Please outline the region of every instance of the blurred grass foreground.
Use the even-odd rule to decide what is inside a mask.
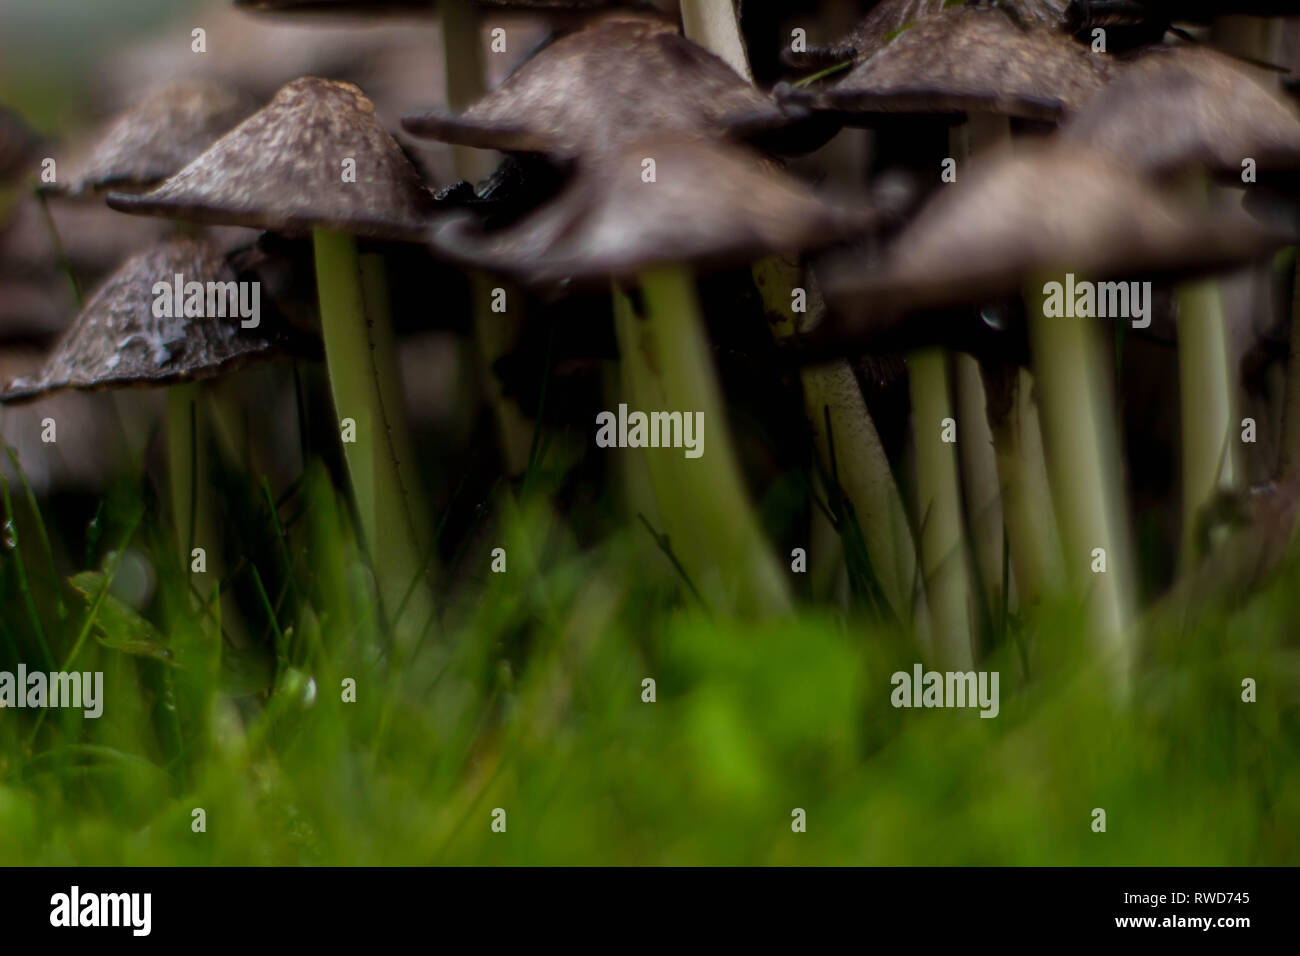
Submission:
[[[903,340],[877,355],[866,345],[819,377],[789,363],[778,340],[800,333],[778,261],[741,200],[733,230],[697,257],[741,267],[697,278],[678,250],[612,266],[573,239],[561,265],[558,301],[515,277],[494,289],[465,250],[560,206],[557,246],[626,198],[616,190],[569,215],[601,182],[555,199],[568,167],[512,157],[484,187],[474,152],[404,136],[384,155],[453,220],[435,257],[423,242],[348,235],[333,221],[304,236],[243,220],[173,224],[120,212],[141,196],[75,206],[16,175],[0,194],[0,386],[32,376],[93,293],[132,256],[178,235],[219,245],[221,267],[261,277],[266,331],[309,338],[316,348],[271,364],[91,393],[8,385],[0,421],[0,865],[1298,865],[1300,860],[1300,552],[1292,535],[1298,479],[1277,472],[1278,419],[1231,488],[1219,488],[1224,453],[1214,443],[1206,486],[1222,515],[1179,501],[1175,418],[1134,422],[1178,407],[1174,340],[1119,336],[1098,352],[1096,381],[1147,388],[1123,407],[1124,450],[1086,460],[1115,514],[1111,571],[1133,591],[1100,642],[1089,594],[1043,568],[1041,594],[1022,576],[1000,510],[976,511],[967,465],[932,423],[984,421],[984,388],[1001,382],[1037,435],[1036,397],[1072,380],[1082,350],[1057,349],[1062,376],[1027,387],[1023,313],[970,309],[997,355],[963,343]],[[0,15],[0,101],[57,152],[177,75],[236,80],[256,104],[367,103],[343,83],[289,82],[313,74],[355,82],[376,105],[356,112],[381,133],[436,102],[465,107],[441,24],[344,26],[259,18],[222,2],[202,6],[212,50],[194,59],[185,4],[4,2]],[[695,206],[755,184],[834,229],[875,228],[886,215],[851,216],[746,156],[667,138],[658,172],[664,183],[694,162],[737,173],[740,188],[713,175]],[[597,448],[592,424],[627,395],[666,388],[693,400],[641,404],[700,413],[708,450],[700,463],[676,449]],[[898,674],[950,668],[998,674],[996,716],[973,706],[897,706]],[[74,707],[19,706],[18,671],[102,674],[101,717]],[[935,177],[951,131],[922,123],[877,153]],[[1046,445],[1085,445],[1072,412],[1107,431],[1123,416],[1055,391]],[[811,181],[868,177],[849,134],[788,173]],[[550,35],[539,20],[517,19],[507,55],[473,68],[493,88]],[[1293,280],[1294,256],[1266,236],[1258,256],[1225,259],[1266,290]],[[1025,20],[948,2],[908,7],[1022,42]],[[791,118],[737,75],[705,73],[766,122]],[[658,20],[636,28],[691,68],[714,61]],[[827,37],[873,4],[797,4]],[[340,440],[339,419],[356,395],[362,423],[381,422],[359,445]],[[750,33],[755,75],[772,87],[783,64]],[[401,380],[366,375],[383,333]],[[948,548],[970,556],[970,580],[942,583]],[[1264,536],[1259,549],[1214,550],[1240,526]],[[372,540],[409,533],[425,553],[394,556]],[[995,463],[1031,472],[1036,436]],[[524,304],[494,326],[484,289]],[[1227,358],[1213,351],[1223,383],[1214,413],[1229,422]],[[383,431],[406,410],[413,455]],[[1058,514],[1091,471],[1054,484]],[[1059,117],[1033,115],[1014,131],[1044,137]],[[1277,383],[1287,349],[1258,348]],[[576,261],[596,276],[595,289],[566,284]],[[990,453],[982,487],[996,504],[1000,480]],[[875,29],[882,48],[914,26]],[[1174,325],[1163,286],[1157,333]],[[878,479],[839,488],[848,467]],[[406,128],[461,129],[442,116]],[[1162,41],[1143,21],[1134,46]],[[682,246],[710,231],[690,221]],[[968,122],[969,149],[988,131]],[[1274,499],[1246,487],[1269,478]],[[897,201],[899,224],[920,203]]]

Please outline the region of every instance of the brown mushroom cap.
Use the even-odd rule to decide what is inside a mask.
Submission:
[[[299,234],[316,227],[335,229],[370,238],[412,240],[421,236],[433,211],[433,199],[406,156],[375,116],[374,107],[353,84],[308,77],[286,84],[267,105],[224,136],[160,187],[141,196],[111,195],[107,203],[117,210],[206,223],[238,225]],[[355,160],[355,182],[344,182],[344,159]]]
[[[1227,56],[1203,47],[1158,48],[1138,58],[1113,85],[1095,98],[1087,108],[1060,129],[1064,140],[1112,154],[1116,161],[1134,166],[1146,175],[1167,176],[1203,166],[1215,174],[1240,178],[1244,158],[1254,158],[1261,170],[1300,170],[1300,115],[1290,103],[1257,80],[1258,73]]]
[[[405,118],[402,125],[413,134],[459,145],[519,152],[538,152],[566,158],[635,141],[691,135],[714,137],[729,133],[747,135],[791,125],[793,118],[708,50],[682,36],[674,24],[654,16],[615,14],[604,16],[546,46],[512,73],[500,86],[458,116],[435,112]]]
[[[54,349],[41,370],[31,377],[12,380],[0,393],[0,403],[27,401],[64,388],[93,390],[134,385],[161,385],[215,376],[281,354],[281,350],[267,338],[265,317],[259,329],[242,329],[239,318],[155,318],[155,283],[171,284],[178,273],[188,282],[236,282],[236,276],[215,248],[200,240],[169,240],[127,261],[93,296]]]
[[[147,189],[179,171],[220,137],[257,108],[250,96],[226,84],[189,80],[167,84],[113,120],[70,165],[70,171],[60,176],[60,183],[46,188],[53,192],[82,195],[111,190],[127,192]]]
[[[880,0],[857,24],[850,32],[837,42],[826,46],[813,46],[803,53],[787,52],[783,57],[789,64],[798,68],[827,67],[850,60],[861,62],[867,60],[888,44],[899,33],[920,19],[939,13],[944,9],[947,0]]]
[[[1018,295],[1026,282],[1073,272],[1079,279],[1104,280],[1136,276],[1163,277],[1231,267],[1267,255],[1290,240],[1264,229],[1239,209],[1195,210],[1142,182],[1104,155],[1073,146],[996,153],[971,163],[961,182],[944,187],[897,238],[876,267],[864,269],[860,263],[842,263],[826,275],[823,286],[828,302],[856,326],[884,329],[906,312],[996,301]]]
[[[257,12],[319,14],[365,14],[376,15],[391,14],[402,15],[432,13],[436,7],[436,0],[234,0],[235,7],[246,9]]]
[[[991,112],[1029,120],[1056,121],[1065,113],[1078,111],[1108,83],[1115,65],[1104,55],[1094,54],[1059,31],[1038,27],[1023,29],[1000,10],[960,7],[922,18],[830,87],[819,91],[787,90],[784,100],[860,119],[863,114],[888,113],[935,114]]]
[[[745,149],[688,139],[632,146],[580,164],[577,174],[557,197],[513,225],[494,232],[485,232],[465,216],[433,228],[430,241],[435,251],[461,262],[511,274],[540,285],[566,280],[595,281],[631,276],[655,265],[684,264],[706,267],[749,261],[773,252],[797,252],[861,235],[874,221],[874,214],[860,209],[841,209],[823,202],[801,183]],[[655,182],[643,181],[644,159],[655,160]]]
[[[1067,30],[1071,22],[1069,14],[1071,6],[1070,0],[967,0],[969,6],[995,6],[1007,13],[1015,20],[1024,26],[1035,26],[1062,31]]]

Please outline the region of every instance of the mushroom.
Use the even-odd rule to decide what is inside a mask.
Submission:
[[[405,117],[402,125],[413,134],[455,144],[512,152],[540,152],[565,161],[593,151],[660,136],[750,136],[790,127],[800,116],[783,110],[739,76],[724,61],[682,36],[673,23],[657,17],[619,13],[601,16],[538,51],[499,86],[459,115],[435,112]]]
[[[195,540],[209,541],[217,535],[208,509],[200,507],[195,495],[195,465],[199,451],[196,393],[187,383],[225,375],[250,365],[283,356],[295,341],[269,333],[262,323],[260,304],[254,312],[256,327],[238,309],[246,304],[236,275],[215,247],[199,239],[172,239],[131,258],[109,278],[84,307],[36,373],[10,381],[0,393],[0,405],[34,401],[66,389],[93,391],[134,386],[167,386],[173,512],[183,558],[187,566]]]
[[[357,238],[417,240],[425,231],[436,204],[404,153],[379,122],[368,99],[352,84],[307,77],[288,83],[268,103],[155,190],[138,196],[109,195],[109,205],[119,210],[208,223],[236,224],[313,237],[323,338],[335,404],[346,435],[348,419],[355,425],[355,441],[344,444],[362,525],[384,591],[385,606],[394,617],[408,583],[423,576],[425,521],[417,494],[409,436],[401,404],[395,349],[386,314],[382,258],[358,255]],[[421,609],[408,602],[404,607],[422,622]]]
[[[887,45],[894,37],[920,19],[937,14],[946,7],[948,0],[879,0],[848,34],[833,44],[822,46],[812,46],[801,52],[788,51],[782,56],[789,64],[797,68],[827,69],[852,62],[865,62]]]
[[[1110,59],[1090,52],[1060,32],[1040,27],[1023,28],[999,10],[959,7],[921,18],[830,86],[817,91],[779,87],[777,100],[835,114],[846,122],[871,124],[879,114],[952,114],[991,112],[1017,119],[1056,122],[1063,114],[1079,110],[1109,82],[1113,68]]]
[[[50,192],[84,196],[109,191],[126,192],[143,191],[172,176],[257,107],[249,96],[226,84],[199,80],[168,83],[119,115],[82,150],[82,154],[71,162],[72,170],[60,176],[58,182],[45,187]]]
[[[1201,47],[1160,48],[1138,58],[1122,78],[1061,129],[1062,143],[1107,153],[1115,165],[1154,179],[1189,178],[1206,174],[1230,183],[1255,182],[1286,180],[1300,170],[1300,115],[1279,93],[1265,85],[1263,75],[1223,54]],[[1180,381],[1197,383],[1195,388],[1184,390],[1184,439],[1182,461],[1184,472],[1184,564],[1193,562],[1196,516],[1216,490],[1222,477],[1229,480],[1238,471],[1235,441],[1223,448],[1223,437],[1235,415],[1228,331],[1217,288],[1191,286],[1180,289]],[[1195,202],[1205,189],[1203,184],[1188,199]]]
[[[10,381],[0,392],[0,404],[32,401],[64,388],[91,391],[129,386],[172,385],[227,374],[252,363],[284,355],[284,348],[262,329],[242,328],[238,314],[220,317],[205,315],[200,320],[172,314],[172,278],[177,275],[202,286],[205,312],[213,283],[223,287],[210,298],[225,312],[230,304],[227,295],[238,279],[221,254],[207,242],[193,239],[172,239],[127,260],[90,299],[36,374]],[[155,310],[161,296],[166,296],[165,310]],[[167,291],[155,290],[160,283]]]
[[[1012,120],[1051,124],[1104,87],[1112,68],[1108,58],[1090,53],[1063,32],[1063,5],[1020,3],[1014,9],[965,7],[928,12],[879,39],[881,47],[826,89],[778,88],[778,100],[812,108],[852,124],[888,127],[895,135],[877,137],[877,162],[890,161],[888,149],[909,149],[937,188],[941,162],[965,162],[969,154],[991,143],[1010,138]],[[919,509],[934,511],[923,530],[922,548],[937,634],[960,655],[971,642],[961,635],[971,624],[969,572],[964,571],[961,489],[948,478],[957,448],[930,438],[932,429],[917,430]],[[934,414],[944,421],[954,409],[949,394],[955,384],[955,417],[970,440],[959,442],[967,506],[978,522],[992,529],[1002,526],[995,461],[984,424],[987,401],[974,358],[956,355],[956,375],[949,377],[943,355],[926,350],[914,353],[909,379],[917,420]],[[1005,604],[1002,555],[993,546],[976,549],[981,618],[991,624],[994,609]],[[950,131],[946,151],[931,155],[926,147],[963,119],[966,124]],[[1028,439],[1015,445],[1033,449]]]
[[[455,260],[510,274],[535,285],[569,283],[607,283],[610,278],[630,279],[650,268],[689,263],[698,268],[749,261],[765,254],[805,250],[860,236],[876,221],[875,213],[826,204],[794,179],[763,163],[760,157],[737,147],[690,139],[658,139],[651,143],[634,144],[580,161],[572,180],[555,198],[506,228],[485,232],[470,215],[450,216],[433,226],[429,241],[436,252]],[[654,181],[643,182],[647,159],[654,161]]]
[[[746,261],[775,251],[794,252],[861,234],[873,221],[873,214],[826,205],[792,179],[762,165],[761,157],[735,147],[689,138],[637,144],[586,156],[578,162],[573,181],[555,199],[508,227],[489,233],[460,218],[433,227],[429,241],[437,253],[508,273],[534,285],[638,280],[646,312],[640,320],[627,296],[616,291],[615,308],[627,403],[636,411],[701,412],[707,433],[703,462],[684,457],[681,451],[657,450],[646,455],[661,515],[678,559],[702,592],[733,607],[780,609],[788,605],[788,591],[763,542],[730,441],[722,425],[726,419],[696,301],[692,270]],[[654,176],[647,176],[647,160],[653,160]]]
[[[1061,138],[1068,143],[1111,154],[1113,160],[1149,177],[1170,177],[1203,168],[1214,176],[1241,182],[1244,159],[1251,158],[1261,174],[1300,171],[1300,115],[1283,97],[1260,81],[1258,74],[1228,56],[1201,46],[1158,47],[1132,61],[1125,73],[1061,128]]]
[[[1287,240],[1267,231],[1240,211],[1188,210],[1154,188],[1145,187],[1107,157],[1078,148],[1038,147],[1021,153],[990,156],[973,164],[962,181],[943,190],[896,239],[876,268],[842,267],[826,280],[828,301],[857,328],[887,326],[909,313],[964,303],[997,301],[1050,278],[1063,279],[1065,269],[1084,278],[1111,279],[1179,275],[1234,266],[1268,254]],[[1109,557],[1109,569],[1092,587],[1102,639],[1117,642],[1129,618],[1130,586],[1115,456],[1106,423],[1112,420],[1109,395],[1100,385],[1091,335],[1080,321],[1032,314],[1040,302],[1036,289],[1031,296],[1029,322],[1036,369],[1035,380],[1046,418],[1050,469],[1069,566],[1081,582],[1091,549],[1101,546]],[[1007,497],[1006,507],[1009,542],[1019,585],[1034,592],[1048,588],[1041,572],[1051,557],[1041,555],[1042,512]],[[1002,486],[1032,488],[1032,480],[1005,473]]]

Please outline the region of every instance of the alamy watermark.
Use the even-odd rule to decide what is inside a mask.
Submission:
[[[686,458],[700,458],[703,453],[704,412],[657,411],[652,412],[634,411],[629,413],[627,404],[619,404],[617,413],[603,410],[596,417],[597,430],[596,445],[602,448],[621,447],[682,448]]]
[[[151,893],[82,893],[77,885],[72,885],[69,893],[56,893],[51,898],[50,926],[61,928],[92,927],[131,927],[134,936],[141,937],[150,935],[152,902]]]
[[[0,671],[0,708],[65,708],[82,709],[86,718],[98,719],[103,713],[103,672],[28,672],[26,666],[20,663],[16,672]]]
[[[170,282],[163,279],[152,286],[154,298],[152,313],[155,318],[241,318],[241,328],[252,329],[260,326],[260,282],[211,281],[204,283],[196,281],[185,281],[184,275],[177,273]]]
[[[891,704],[896,708],[912,707],[981,708],[980,718],[995,718],[1000,711],[999,672],[978,671],[954,672],[924,671],[922,664],[916,663],[912,672],[898,671],[891,676],[891,683],[895,688],[891,694]]]
[[[1065,282],[1048,281],[1043,287],[1043,315],[1047,318],[1129,318],[1133,328],[1144,329],[1151,324],[1152,282],[1106,282],[1076,281],[1074,273],[1066,273]]]

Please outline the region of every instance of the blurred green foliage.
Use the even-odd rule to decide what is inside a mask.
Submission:
[[[105,672],[106,710],[98,721],[64,710],[0,712],[0,864],[1275,864],[1300,862],[1300,679],[1298,563],[1238,610],[1204,614],[1181,633],[1146,634],[1141,672],[1126,700],[1115,699],[1070,607],[1052,608],[1022,625],[1030,670],[1010,645],[982,666],[1001,671],[1001,715],[989,721],[973,710],[897,710],[890,705],[890,674],[920,659],[904,637],[873,622],[806,606],[787,620],[723,620],[678,597],[669,563],[637,525],[593,548],[580,546],[548,503],[555,475],[538,473],[525,500],[503,490],[487,501],[485,545],[466,549],[438,622],[418,647],[389,647],[374,613],[374,589],[343,504],[321,469],[313,467],[276,507],[284,538],[250,475],[242,505],[224,505],[223,524],[262,528],[267,543],[237,555],[221,607],[245,614],[246,647],[236,649],[188,586],[158,502],[135,481],[113,486],[82,541],[62,541],[62,555],[87,553],[93,575],[52,582],[31,502],[17,494],[0,564],[0,670],[39,660],[37,620],[59,665]],[[102,588],[126,568],[126,552],[156,568],[158,586],[131,641],[132,610]],[[507,548],[508,573],[488,572],[493,546]],[[1258,703],[1241,702],[1241,678],[1258,681]],[[1091,832],[1093,807],[1107,810],[1107,833]],[[807,810],[807,833],[791,832],[792,809]],[[491,812],[506,809],[507,833],[492,833]],[[206,810],[207,832],[191,832],[193,808]],[[356,679],[356,703],[342,701],[343,678]],[[641,701],[645,677],[656,680],[657,701]]]

